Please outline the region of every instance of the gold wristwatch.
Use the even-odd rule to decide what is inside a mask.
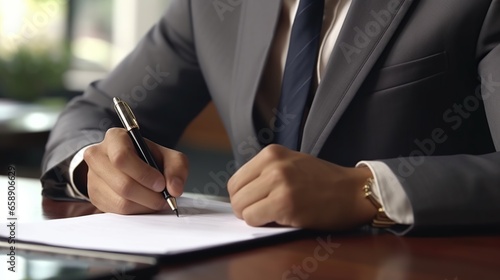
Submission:
[[[390,227],[396,224],[396,223],[389,218],[386,214],[384,209],[381,204],[375,197],[372,190],[373,186],[375,182],[373,178],[369,178],[363,187],[365,198],[367,198],[377,209],[377,213],[375,217],[372,221],[372,226],[378,228],[385,228]]]

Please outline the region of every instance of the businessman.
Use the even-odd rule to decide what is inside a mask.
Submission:
[[[238,169],[227,183],[234,214],[254,227],[271,223],[304,228],[342,230],[365,224],[390,228],[401,234],[417,230],[435,231],[441,229],[500,225],[500,141],[500,1],[396,0],[361,1],[339,0],[264,0],[216,1],[176,0],[130,55],[104,79],[91,84],[82,96],[70,102],[50,135],[43,164],[43,195],[57,199],[87,199],[102,211],[128,214],[154,212],[168,207],[159,193],[165,185],[174,196],[181,195],[188,172],[188,159],[174,148],[184,128],[211,100],[216,106],[230,138]],[[112,109],[114,95],[129,103],[141,123],[141,130],[164,172],[158,172],[142,162]]]

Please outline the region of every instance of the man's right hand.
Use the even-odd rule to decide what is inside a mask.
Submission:
[[[177,151],[163,147],[146,139],[145,140],[152,154],[163,173],[150,166],[140,158],[126,130],[122,128],[112,128],[107,131],[104,139],[101,143],[89,147],[84,153],[84,161],[82,165],[86,164],[88,169],[87,174],[87,190],[91,202],[101,211],[122,214],[130,214],[149,213],[169,208],[160,192],[166,187],[172,196],[177,197],[181,195],[188,175],[188,161],[185,155]]]

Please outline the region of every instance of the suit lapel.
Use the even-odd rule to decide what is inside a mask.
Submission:
[[[251,142],[256,150],[260,149],[257,141],[249,141],[256,137],[252,120],[252,111],[255,97],[258,86],[272,42],[281,6],[281,0],[249,0],[242,3],[242,16],[239,27],[233,77],[232,82],[232,89],[233,97],[231,109],[231,128],[236,141],[236,146]],[[240,154],[246,160],[250,159],[253,153],[249,153],[245,156]]]
[[[304,129],[301,151],[314,155],[318,155],[323,145],[379,57],[412,4],[412,0],[391,0],[361,1],[353,0],[349,11],[332,53],[321,83],[317,91],[308,117]]]

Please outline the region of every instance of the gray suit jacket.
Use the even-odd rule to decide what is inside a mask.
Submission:
[[[390,167],[400,180],[413,208],[416,229],[458,226],[500,225],[500,153],[495,151],[500,149],[500,2],[495,0],[454,1],[444,0],[378,0],[353,2],[333,51],[322,82],[317,90],[304,129],[301,151],[341,165],[352,166],[359,160],[382,160]],[[163,18],[143,39],[134,51],[105,79],[89,86],[84,95],[72,101],[60,118],[49,139],[43,165],[44,195],[64,199],[68,159],[78,150],[88,144],[101,141],[107,127],[120,126],[112,107],[111,97],[118,96],[129,103],[142,123],[143,135],[165,146],[173,147],[186,126],[211,99],[215,103],[232,142],[234,155],[240,166],[262,149],[256,140],[258,135],[252,120],[253,102],[274,33],[280,9],[281,0],[255,0],[227,1],[224,7],[215,5],[213,1],[190,0],[176,0]]]

